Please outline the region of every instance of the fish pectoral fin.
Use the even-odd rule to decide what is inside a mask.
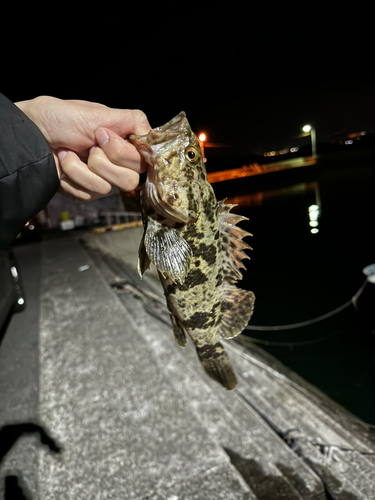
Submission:
[[[151,261],[150,260],[147,254],[144,242],[145,238],[145,231],[143,234],[140,244],[138,254],[138,272],[141,279],[142,279],[144,272],[149,269]]]
[[[199,359],[205,372],[213,379],[229,390],[234,389],[238,383],[236,374],[232,366],[228,356],[224,350],[223,346],[219,343],[214,344],[216,345],[207,344],[196,348]]]
[[[149,221],[147,227],[144,240],[145,248],[147,254],[152,263],[156,266],[157,270],[165,277],[170,278],[173,282],[183,284],[190,267],[190,263],[192,256],[192,251],[188,243],[180,234],[177,230],[165,226],[155,221]]]
[[[253,311],[255,299],[254,293],[250,291],[237,288],[236,286],[227,283],[223,285],[223,299],[221,308],[222,316],[220,323],[218,326],[218,332],[221,337],[226,339],[230,339],[236,336],[242,332],[248,323]]]
[[[175,340],[179,346],[183,348],[186,347],[186,336],[185,332],[180,323],[177,317],[172,313],[170,313],[172,326],[173,328],[174,336]]]

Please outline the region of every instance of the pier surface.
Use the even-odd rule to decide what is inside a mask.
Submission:
[[[163,293],[155,272],[148,272],[141,282],[136,271],[137,252],[143,228],[132,228],[120,232],[82,235],[80,243],[75,232],[61,234],[41,242],[41,256],[33,270],[25,273],[25,286],[32,294],[26,311],[14,316],[0,349],[0,425],[29,422],[38,422],[63,450],[52,454],[34,433],[21,436],[3,460],[0,475],[0,499],[3,493],[5,477],[19,477],[19,483],[32,498],[43,500],[87,499],[166,500],[278,500],[375,499],[375,448],[369,431],[365,425],[258,349],[249,349],[234,340],[224,343],[240,380],[236,390],[227,391],[203,374],[192,343],[182,350],[175,342],[162,302]],[[25,249],[18,249],[21,270],[26,258]],[[33,247],[35,258],[39,259],[37,247]]]

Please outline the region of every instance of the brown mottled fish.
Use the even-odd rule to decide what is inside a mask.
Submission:
[[[131,135],[129,139],[150,164],[141,196],[144,224],[144,233],[139,250],[138,269],[141,277],[152,262],[157,268],[170,312],[175,339],[182,348],[186,346],[186,333],[190,336],[196,348],[198,356],[206,373],[229,390],[237,386],[237,377],[219,338],[230,339],[241,333],[247,324],[252,313],[255,299],[253,292],[236,288],[235,283],[242,278],[240,268],[246,269],[241,260],[249,257],[242,251],[251,247],[241,239],[251,234],[235,226],[246,217],[229,213],[235,205],[217,202],[213,189],[208,181],[199,143],[188,122],[185,113],[181,112],[166,124],[151,130],[148,134],[140,136]]]

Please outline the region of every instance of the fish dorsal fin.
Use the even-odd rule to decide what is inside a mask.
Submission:
[[[218,203],[218,219],[222,242],[224,276],[225,280],[230,283],[235,283],[243,278],[240,269],[247,269],[242,262],[242,259],[251,259],[243,250],[250,249],[252,248],[245,242],[241,240],[247,236],[252,236],[250,233],[240,228],[236,227],[237,223],[243,220],[248,220],[247,218],[240,215],[229,213],[232,208],[236,206],[232,204],[225,204],[223,200]]]
[[[165,277],[170,278],[173,282],[183,284],[186,276],[189,270],[192,251],[189,245],[176,229],[167,227],[148,217],[146,230],[144,236],[144,248],[147,255],[150,260],[156,267],[159,272]],[[140,262],[142,256],[140,251]]]
[[[239,215],[230,213],[230,210],[236,206],[232,204],[225,204],[224,200],[218,203],[218,215],[219,225],[222,242],[224,281],[222,287],[222,317],[218,328],[220,336],[224,338],[229,339],[234,337],[241,333],[247,324],[253,312],[255,297],[253,292],[236,288],[235,283],[243,278],[240,269],[246,269],[241,259],[250,257],[244,253],[244,250],[252,248],[246,243],[242,239],[252,234],[240,228],[236,227],[237,223],[248,218]]]

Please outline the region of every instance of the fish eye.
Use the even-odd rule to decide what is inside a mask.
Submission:
[[[199,160],[199,156],[195,148],[190,147],[186,149],[185,154],[186,158],[191,162],[194,163],[198,161]]]

